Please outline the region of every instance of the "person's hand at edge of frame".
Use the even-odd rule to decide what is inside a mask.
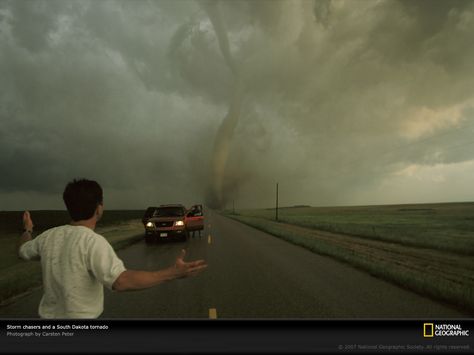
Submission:
[[[30,215],[29,211],[26,210],[23,214],[23,224],[24,230],[30,233],[32,233],[34,225]]]
[[[182,249],[179,256],[177,257],[174,268],[177,273],[177,278],[181,278],[190,276],[194,276],[198,274],[208,267],[207,263],[203,259],[189,262],[184,262],[184,258],[186,254],[186,250]]]

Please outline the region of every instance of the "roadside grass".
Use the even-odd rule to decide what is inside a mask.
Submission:
[[[35,230],[38,234],[49,228],[69,223],[70,219],[66,210],[32,210],[30,212],[35,226]],[[15,232],[21,232],[22,228],[22,219],[23,211],[0,211],[0,239],[4,233]],[[142,218],[144,211],[140,210],[106,210],[98,225],[99,226],[105,226],[123,221]]]
[[[8,303],[14,297],[26,293],[42,284],[42,278],[40,262],[31,261],[20,264],[11,266],[0,271],[0,306]]]
[[[19,216],[20,226],[22,212],[0,212],[0,216],[3,218],[0,231],[0,305],[7,304],[14,298],[42,285],[41,264],[37,261],[24,261],[19,259],[16,252],[17,242],[21,233],[21,229],[17,225]],[[144,211],[105,211],[104,218],[99,224],[96,231],[107,239],[111,244],[115,250],[121,249],[142,239],[143,237],[143,226],[140,219]],[[32,216],[35,226],[35,235],[39,235],[43,231],[54,226],[68,223],[67,213],[62,211],[33,211]],[[109,215],[107,219],[105,218],[107,214]],[[11,223],[12,219],[15,223]]]
[[[474,203],[447,203],[439,204],[342,207],[326,207],[283,208],[279,209],[279,221],[313,229],[343,234],[419,247],[433,248],[438,250],[455,252],[465,255],[474,255]],[[236,215],[251,217],[256,217],[268,220],[275,220],[275,209],[254,209],[252,210],[238,210]]]
[[[397,238],[398,234],[392,234],[390,238],[375,238],[366,235],[360,236],[350,235],[341,231],[347,231],[350,225],[344,223],[344,228],[332,228],[331,224],[321,232],[315,229],[316,224],[305,225],[301,220],[289,218],[284,214],[280,219],[286,223],[271,221],[268,212],[264,210],[253,210],[247,215],[246,211],[241,211],[237,214],[224,213],[229,217],[253,227],[310,250],[316,253],[329,256],[350,264],[371,274],[412,290],[420,294],[457,306],[474,314],[474,261],[469,252],[460,253],[457,248],[445,248],[438,244],[434,247],[425,241],[418,243],[404,243],[404,239]],[[337,224],[341,221],[340,217],[335,219]],[[352,217],[353,221],[357,221],[357,215]],[[329,222],[329,213],[324,218]],[[296,220],[301,223],[287,223]]]

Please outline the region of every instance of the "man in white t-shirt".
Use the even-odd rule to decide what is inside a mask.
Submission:
[[[98,182],[83,179],[72,181],[67,185],[63,194],[63,198],[71,218],[71,224],[49,229],[32,240],[33,223],[27,210],[23,216],[24,232],[19,242],[18,251],[20,258],[27,260],[39,259],[41,261],[44,293],[39,306],[39,315],[43,318],[97,318],[103,311],[104,296],[103,285],[114,291],[121,291],[145,289],[173,279],[196,275],[207,267],[205,261],[184,262],[185,250],[183,250],[173,266],[159,271],[147,271],[127,270],[107,240],[102,236],[94,232],[95,227],[103,213],[103,196],[102,189]]]

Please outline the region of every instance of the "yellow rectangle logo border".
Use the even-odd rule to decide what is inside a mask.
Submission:
[[[434,337],[434,323],[424,323],[423,326],[423,336],[426,337]]]

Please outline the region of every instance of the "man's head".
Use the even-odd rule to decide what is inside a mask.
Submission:
[[[87,220],[95,216],[97,221],[100,219],[103,213],[103,192],[101,186],[95,181],[83,179],[75,180],[67,184],[63,194],[63,199],[72,220],[75,221]]]

